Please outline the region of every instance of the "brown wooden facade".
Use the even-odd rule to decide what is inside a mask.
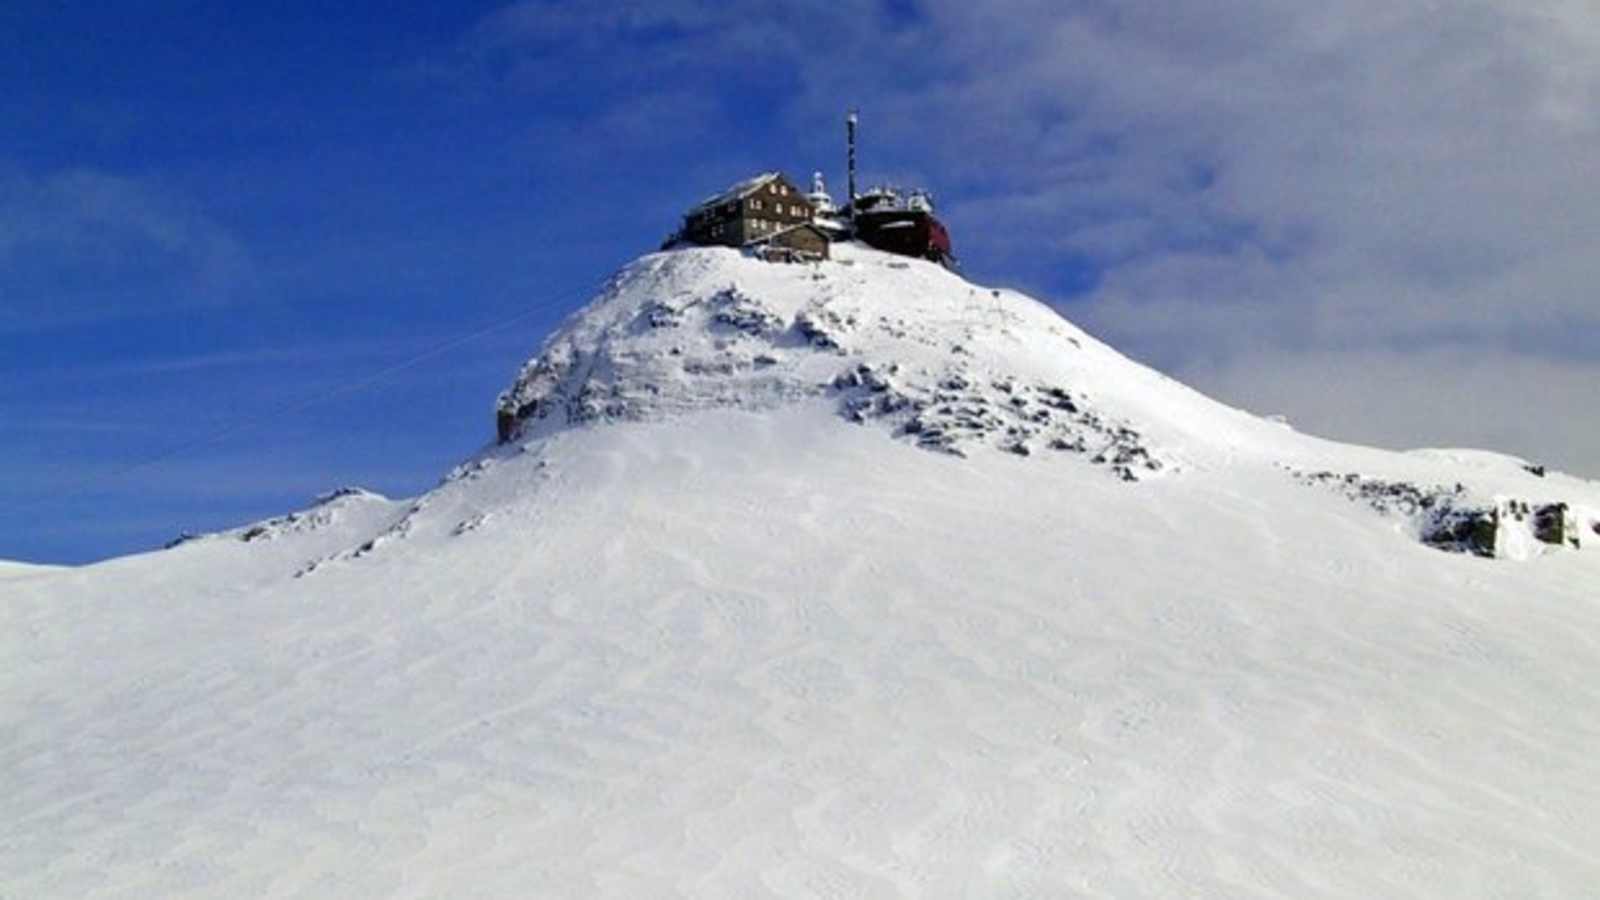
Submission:
[[[767,259],[796,262],[829,259],[831,242],[826,231],[814,224],[808,222],[794,225],[758,241]]]
[[[701,245],[722,245],[738,247],[767,240],[798,225],[811,223],[814,213],[813,205],[800,190],[782,174],[774,172],[749,179],[706,201],[685,214],[682,239]]]

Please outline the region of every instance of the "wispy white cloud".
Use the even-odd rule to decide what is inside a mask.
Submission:
[[[264,498],[301,497],[308,499],[341,485],[358,482],[393,491],[396,484],[410,491],[430,486],[433,479],[419,476],[414,469],[371,460],[357,464],[337,462],[276,443],[272,446],[174,455],[154,461],[139,460],[137,465],[115,459],[81,460],[68,467],[41,460],[0,471],[0,493],[23,502],[34,500],[60,506],[87,501],[97,497],[161,498],[160,502],[179,506],[189,501],[234,502]]]
[[[33,176],[0,161],[0,331],[24,331],[66,323],[187,308],[226,305],[247,297],[258,281],[251,254],[232,233],[184,197],[149,181],[80,168]]]
[[[732,16],[719,5],[691,0],[663,0],[659,2],[620,2],[604,4],[574,4],[548,0],[521,0],[487,14],[471,31],[467,41],[481,47],[522,47],[530,43],[545,43],[570,47],[574,45],[587,49],[607,48],[607,42],[619,38],[647,38],[657,36],[675,40],[701,33],[722,31],[738,25],[746,17]]]

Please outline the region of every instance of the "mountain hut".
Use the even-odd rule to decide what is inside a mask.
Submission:
[[[780,172],[767,172],[741,182],[705,200],[685,213],[681,239],[700,245],[723,245],[737,247],[766,242],[781,233],[812,221],[814,210],[808,197]]]

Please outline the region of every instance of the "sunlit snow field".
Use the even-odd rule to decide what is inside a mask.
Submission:
[[[1467,480],[1487,495],[1546,491],[1600,509],[1596,486],[1483,453],[1394,454],[1320,441],[1216,405],[1059,325],[1061,380],[1147,435],[1166,468],[1131,484],[1075,453],[931,452],[873,422],[848,422],[835,395],[802,387],[861,362],[935,372],[952,341],[986,373],[1011,359],[1031,379],[1054,371],[1034,307],[1015,313],[929,265],[893,266],[865,252],[819,269],[764,265],[728,254],[626,274],[609,298],[567,328],[596,341],[605,314],[737,283],[781,321],[809,303],[896,314],[900,300],[941,322],[922,357],[856,329],[826,354],[789,345],[769,368],[662,381],[661,360],[742,352],[750,332],[608,333],[613,396],[660,398],[662,412],[576,425],[541,421],[413,501],[350,492],[287,519],[79,569],[0,567],[0,897],[1582,897],[1600,883],[1600,552],[1555,548],[1522,561],[1481,559],[1422,546],[1404,521],[1288,476],[1286,467],[1358,472],[1428,483]]]

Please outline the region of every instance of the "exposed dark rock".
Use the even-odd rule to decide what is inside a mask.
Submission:
[[[683,322],[683,311],[658,300],[649,302],[641,309],[638,321],[646,327],[653,329],[679,327]]]
[[[1078,413],[1078,408],[1071,399],[1068,392],[1058,387],[1049,386],[1039,388],[1040,402],[1052,408],[1071,413]]]
[[[737,290],[731,288],[715,294],[708,302],[713,311],[711,321],[713,325],[731,329],[752,336],[774,335],[783,330],[784,321],[759,302]]]
[[[816,348],[839,352],[844,351],[839,337],[848,329],[848,324],[833,312],[823,309],[809,309],[802,312],[796,317],[793,328],[804,342]]]
[[[1309,473],[1289,470],[1302,483],[1328,485],[1352,500],[1364,502],[1382,514],[1398,514],[1416,520],[1419,539],[1424,543],[1443,550],[1493,558],[1499,552],[1499,536],[1503,526],[1511,522],[1530,529],[1537,540],[1555,546],[1579,546],[1568,504],[1556,502],[1537,505],[1514,498],[1495,505],[1470,504],[1464,485],[1422,487],[1411,483],[1365,478],[1355,473],[1341,474],[1325,471]]]
[[[1467,553],[1491,559],[1496,555],[1499,526],[1498,515],[1494,509],[1442,507],[1424,521],[1418,535],[1422,542],[1439,549],[1452,552]]]
[[[1537,539],[1547,544],[1561,546],[1567,544],[1568,534],[1568,514],[1569,508],[1567,504],[1558,502],[1540,506],[1534,510],[1534,534]]]
[[[701,376],[723,376],[730,375],[737,371],[739,367],[735,360],[726,356],[710,359],[691,359],[684,362],[682,369],[686,374]]]
[[[163,549],[172,549],[198,539],[200,535],[190,532],[181,532],[177,537],[169,541],[163,545]]]
[[[856,424],[882,418],[895,422],[894,434],[915,438],[918,447],[946,452],[975,442],[1021,456],[1032,455],[1037,440],[1055,451],[1086,454],[1091,446],[1098,447],[1088,462],[1107,467],[1119,480],[1136,481],[1142,475],[1164,470],[1164,466],[1145,445],[1140,431],[1080,408],[1066,389],[1051,385],[1028,386],[1008,376],[976,378],[963,365],[938,376],[930,389],[900,384],[890,378],[900,367],[860,364],[838,374],[828,386],[842,394],[840,414]]]

